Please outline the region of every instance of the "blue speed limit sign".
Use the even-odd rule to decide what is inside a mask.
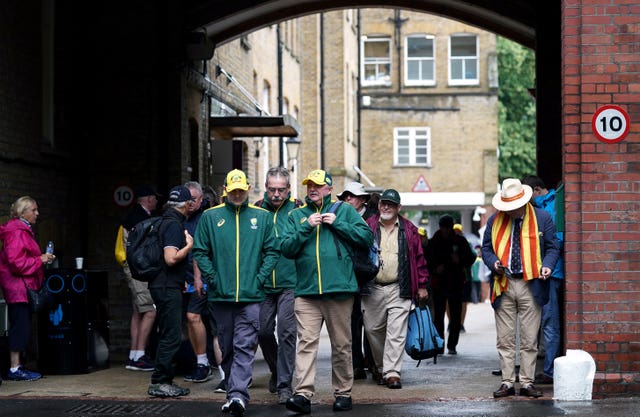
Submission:
[[[616,143],[622,141],[628,134],[630,127],[630,120],[629,116],[624,109],[616,105],[607,105],[598,109],[594,114],[592,120],[592,129],[597,138],[604,143]]]

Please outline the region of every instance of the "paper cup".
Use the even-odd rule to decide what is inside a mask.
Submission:
[[[75,260],[76,264],[76,268],[78,269],[82,269],[83,267],[83,258],[81,257],[76,257]]]

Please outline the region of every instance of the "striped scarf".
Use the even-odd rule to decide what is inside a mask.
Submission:
[[[523,272],[523,279],[527,281],[532,279],[539,278],[540,272],[542,265],[542,258],[540,248],[540,233],[538,229],[537,219],[532,204],[526,203],[520,238],[521,242],[521,252]],[[493,223],[491,234],[492,244],[496,254],[500,260],[502,265],[509,265],[509,258],[511,251],[511,237],[513,224],[513,220],[504,212],[498,212]],[[508,279],[505,274],[499,275],[495,274],[491,301],[494,302],[496,298],[504,293],[508,288]]]

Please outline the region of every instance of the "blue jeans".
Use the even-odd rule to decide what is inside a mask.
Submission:
[[[561,344],[560,312],[560,308],[563,295],[563,288],[564,280],[551,277],[549,284],[549,301],[543,306],[541,326],[545,345],[545,354],[543,371],[546,376],[553,377],[554,367],[554,359],[560,355]]]

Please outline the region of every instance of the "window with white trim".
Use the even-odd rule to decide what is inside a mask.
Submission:
[[[457,35],[452,35],[449,40],[449,85],[475,85],[479,84],[478,36],[471,34],[459,34]]]
[[[362,39],[362,54],[361,81],[363,86],[387,85],[391,85],[391,41],[389,37],[370,37],[364,36]]]
[[[435,59],[434,36],[430,35],[410,35],[405,38],[405,85],[435,85]]]
[[[430,141],[430,127],[398,127],[394,129],[394,166],[407,166],[412,165],[431,166]]]

